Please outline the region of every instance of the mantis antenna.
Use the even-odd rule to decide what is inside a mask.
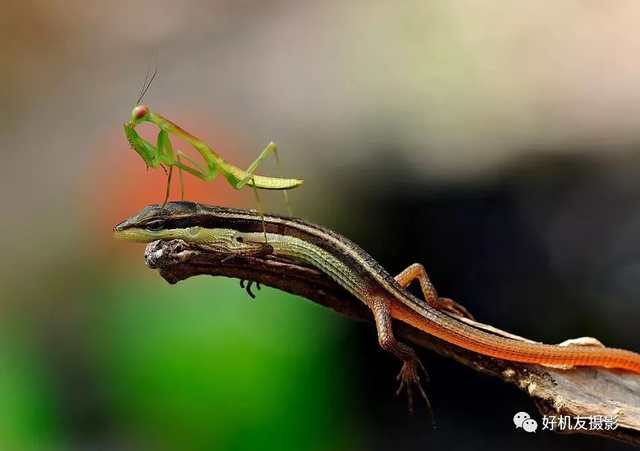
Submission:
[[[155,68],[150,80],[149,79],[150,70],[151,66],[151,60],[149,63],[146,74],[144,82],[142,87],[141,92],[135,104],[136,106],[139,105],[144,96],[154,80],[158,72],[157,55],[155,49],[152,54],[152,59],[155,63]],[[148,85],[147,83],[148,80]]]

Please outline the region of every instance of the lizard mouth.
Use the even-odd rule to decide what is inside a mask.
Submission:
[[[160,238],[154,236],[149,232],[145,230],[139,229],[125,229],[119,225],[114,228],[113,235],[115,239],[126,241],[144,243],[149,243]]]

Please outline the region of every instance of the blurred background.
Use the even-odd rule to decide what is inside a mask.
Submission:
[[[278,143],[285,175],[305,179],[303,187],[289,193],[296,215],[323,224],[353,239],[394,275],[413,262],[423,262],[440,294],[464,304],[479,320],[532,339],[553,343],[580,336],[593,336],[610,346],[639,350],[640,229],[640,3],[627,1],[404,1],[165,1],[56,2],[7,0],[0,18],[0,153],[0,450],[57,450],[380,449],[405,447],[431,449],[630,449],[623,444],[593,437],[524,432],[513,427],[513,414],[523,410],[540,419],[525,392],[426,351],[419,353],[432,379],[427,388],[438,424],[432,429],[423,405],[409,417],[405,397],[394,398],[399,361],[379,348],[374,326],[346,319],[304,300],[265,287],[253,301],[234,279],[199,277],[171,286],[143,265],[144,246],[112,240],[112,226],[149,204],[163,202],[166,177],[162,170],[146,170],[143,161],[130,149],[122,129],[139,94],[153,51],[158,53],[158,74],[143,102],[197,136],[230,161],[246,168],[270,140]],[[251,190],[235,191],[221,178],[208,183],[186,176],[187,199],[214,204],[253,208]],[[286,212],[280,192],[262,195],[268,211]],[[268,160],[259,173],[275,176],[275,164]],[[156,129],[140,126],[142,135],[155,140]],[[174,149],[189,150],[174,139]],[[171,198],[180,198],[177,182]]]

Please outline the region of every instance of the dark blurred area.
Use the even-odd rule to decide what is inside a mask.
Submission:
[[[395,275],[414,261],[423,262],[440,294],[460,301],[482,321],[549,343],[558,343],[570,337],[591,336],[606,340],[607,346],[638,349],[640,340],[635,328],[640,311],[636,297],[639,239],[632,233],[638,220],[638,170],[621,162],[552,156],[515,163],[496,176],[492,183],[458,186],[411,183],[407,186],[396,186],[374,198],[359,190],[346,203],[360,203],[356,213],[366,225],[344,225],[350,235],[362,237],[358,241]],[[631,446],[586,436],[541,437],[544,431],[534,438],[505,430],[506,412],[533,411],[525,393],[497,381],[489,379],[444,358],[422,352],[430,374],[429,395],[439,421],[435,431],[425,427],[415,436],[415,426],[429,422],[425,412],[408,418],[402,416],[402,400],[387,399],[384,408],[369,400],[370,418],[376,423],[375,449],[413,446],[426,440],[437,449],[446,449],[453,441],[463,449],[536,449],[542,445],[549,449],[631,449]],[[393,392],[392,375],[398,363],[367,344],[371,330],[363,325],[356,330],[358,347],[354,354],[365,400],[377,399],[382,391]],[[383,169],[392,173],[408,173],[412,169],[392,165]],[[374,173],[382,168],[368,168],[364,173]]]
[[[400,361],[379,348],[374,326],[347,319],[304,300],[265,287],[251,300],[236,280],[199,277],[171,286],[143,265],[143,246],[112,240],[112,227],[147,204],[162,202],[166,182],[164,171],[150,171],[128,145],[121,126],[129,117],[155,50],[159,71],[143,102],[198,137],[231,162],[246,168],[270,140],[278,144],[285,175],[306,180],[290,196],[296,215],[335,229],[360,245],[394,275],[415,262],[423,263],[439,293],[466,306],[480,321],[534,340],[552,343],[592,335],[607,345],[639,351],[640,271],[640,5],[632,2],[538,2],[410,1],[399,4],[361,0],[316,2],[266,1],[50,3],[32,0],[4,3],[0,31],[3,70],[0,74],[0,250],[0,450],[47,450],[388,449],[631,449],[625,444],[584,435],[562,435],[540,430],[532,435],[514,427],[513,416],[521,410],[541,419],[527,393],[429,352],[419,352],[432,380],[426,385],[438,426],[433,430],[423,405],[410,417],[405,397],[394,397]],[[250,190],[235,191],[221,179],[208,183],[184,177],[188,200],[252,209],[255,205]],[[286,211],[279,192],[261,195],[267,211]],[[275,164],[268,160],[259,174],[275,175]],[[149,141],[158,133],[153,127],[139,127]],[[186,144],[175,141],[173,148],[188,151]],[[181,196],[175,183],[171,198]]]

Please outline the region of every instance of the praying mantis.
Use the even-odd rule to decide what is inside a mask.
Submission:
[[[239,190],[247,185],[253,188],[260,216],[264,217],[257,189],[268,190],[279,190],[283,192],[289,216],[292,212],[287,194],[287,190],[295,188],[302,184],[303,180],[281,177],[282,173],[276,144],[271,142],[247,169],[243,170],[225,160],[208,146],[204,142],[161,115],[153,112],[145,105],[139,104],[157,73],[157,67],[147,85],[149,70],[142,91],[131,114],[131,119],[124,124],[124,130],[129,143],[134,150],[140,155],[148,167],[155,169],[161,166],[167,171],[168,181],[163,205],[168,201],[171,182],[174,166],[179,172],[182,199],[184,196],[184,188],[182,176],[182,170],[207,182],[213,180],[218,173],[222,174],[233,188]],[[170,139],[170,135],[183,139],[198,151],[206,165],[202,165],[180,150],[174,153],[173,146]],[[279,177],[270,177],[255,175],[255,171],[271,152],[275,157]],[[135,127],[143,122],[149,122],[157,126],[159,130],[155,146],[143,138],[135,131]],[[192,164],[194,166],[186,165],[183,159]]]

